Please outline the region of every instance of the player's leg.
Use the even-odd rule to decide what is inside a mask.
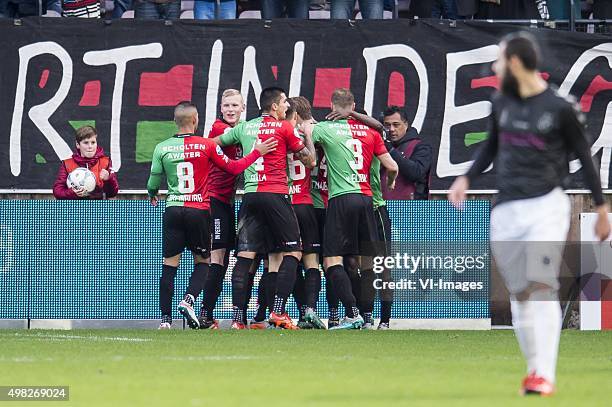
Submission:
[[[258,252],[266,253],[269,250],[267,245],[268,237],[266,236],[267,228],[262,217],[260,216],[261,210],[259,203],[259,198],[257,193],[247,193],[243,197],[239,214],[238,241],[238,247],[237,260],[232,273],[232,292],[233,314],[232,329],[245,329],[246,327],[243,322],[244,308],[246,303],[248,286],[249,272],[256,257]]]
[[[377,232],[376,221],[374,215],[374,209],[372,203],[372,198],[367,196],[361,196],[362,204],[358,223],[359,225],[359,251],[361,255],[360,274],[360,298],[359,307],[365,322],[363,327],[369,329],[374,329],[373,311],[376,293],[374,285],[375,275],[373,271],[373,257],[377,252]]]
[[[373,257],[369,256],[362,256],[360,260],[360,266],[361,302],[357,304],[361,314],[364,319],[364,329],[374,329],[373,311],[376,295],[376,290],[374,286],[375,274],[373,270]]]
[[[273,250],[269,250],[269,252],[277,251],[281,256],[276,283],[276,289],[269,322],[275,326],[290,329],[296,328],[291,319],[286,312],[286,302],[292,291],[295,284],[297,269],[302,253],[299,225],[289,198],[283,194],[261,193],[263,205],[262,210],[268,226],[268,231],[272,241]],[[273,261],[275,266],[279,259],[278,256],[270,256],[270,272],[273,272]]]
[[[391,249],[391,221],[386,206],[380,206],[375,211],[375,218],[377,225],[378,240],[380,243],[377,247],[377,256],[388,256]],[[389,329],[393,300],[393,290],[388,288],[384,288],[379,292],[381,305],[379,329]],[[382,281],[388,283],[392,281],[391,270],[385,267],[382,273]]]
[[[295,284],[297,269],[301,256],[301,251],[294,251],[292,252],[285,252],[277,253],[270,257],[270,271],[272,271],[272,264],[278,264],[278,268],[276,284],[276,289],[271,313],[268,321],[275,326],[287,329],[294,329],[296,328],[286,311],[286,304]],[[278,263],[280,257],[280,265]]]
[[[223,249],[212,250],[211,254],[209,270],[206,276],[202,301],[199,318],[200,329],[218,329],[218,323],[214,318],[214,309],[223,288],[223,283],[227,269],[229,257],[229,250]]]
[[[195,301],[204,288],[206,277],[209,271],[210,255],[210,213],[209,211],[192,208],[183,208],[184,214],[184,227],[186,235],[187,247],[193,254],[194,260],[194,268],[189,280],[188,286],[185,295],[178,308],[180,312],[184,317],[191,329],[198,329],[200,326],[197,316],[194,310]]]
[[[361,302],[361,280],[360,273],[359,260],[358,256],[353,255],[349,256],[343,256],[343,265],[350,279],[352,292],[356,299],[358,306]]]
[[[352,256],[359,254],[358,227],[355,221],[358,212],[359,202],[356,201],[358,194],[347,194],[330,199],[324,233],[324,266],[326,274],[345,309],[346,316],[335,329],[358,329],[363,325],[363,320],[359,313],[357,306],[357,301],[353,293],[349,276],[343,265],[343,257]]]
[[[294,210],[298,221],[302,243],[303,250],[302,263],[304,271],[303,284],[303,296],[301,302],[302,306],[300,315],[301,319],[305,319],[304,327],[313,327],[317,329],[325,329],[325,326],[319,317],[316,310],[317,306],[317,302],[321,286],[321,276],[319,268],[319,253],[321,249],[320,229],[316,211],[313,205],[304,204],[294,205]],[[298,280],[301,276],[301,270],[298,273]]]
[[[502,204],[494,209],[491,216],[491,245],[498,268],[511,295],[511,308],[516,336],[527,363],[527,376],[523,382],[521,390],[523,394],[551,395],[554,391],[555,373],[561,327],[561,311],[558,297],[559,275],[565,238],[569,229],[570,204],[566,195],[559,189],[541,197]]]
[[[170,329],[172,322],[172,301],[174,290],[174,283],[181,256],[186,244],[184,231],[182,227],[181,214],[181,207],[167,207],[163,213],[162,240],[163,262],[162,273],[159,283],[159,295],[160,309],[162,317],[159,329]]]
[[[297,324],[300,329],[310,329],[312,328],[304,319],[306,308],[306,294],[305,289],[304,268],[301,262],[298,265],[296,272],[296,278],[292,294],[298,310],[299,314],[298,320],[298,324]]]
[[[259,257],[256,257],[255,261],[253,262],[249,271],[248,278],[246,293],[246,299],[243,310],[243,318],[242,320],[246,327],[248,323],[247,314],[249,304],[252,296],[252,292],[255,278],[257,270],[259,267]]]
[[[257,311],[254,317],[251,321],[249,325],[250,329],[264,329],[267,327],[267,323],[265,321],[267,317],[267,301],[266,297],[269,272],[268,261],[266,257],[263,262],[263,271],[262,276],[259,281],[258,288],[258,306]]]
[[[326,273],[324,273],[326,281],[325,282],[325,295],[328,308],[328,328],[336,326],[339,324],[339,299],[334,290],[331,282]],[[317,218],[320,241],[320,249],[318,253],[319,266],[323,269],[323,258],[324,236],[324,231],[326,220],[326,209],[320,208],[315,208],[315,211]]]
[[[160,310],[162,315],[159,329],[170,329],[172,322],[172,299],[174,291],[174,283],[180,261],[181,255],[180,254],[170,257],[164,257],[163,262],[162,274],[160,278],[159,289],[159,294]]]
[[[317,329],[326,329],[326,327],[318,315],[317,310],[317,304],[319,295],[321,288],[321,273],[319,267],[319,254],[315,252],[313,253],[308,253],[303,255],[302,261],[306,270],[304,279],[305,283],[306,301],[305,320],[313,325]]]
[[[331,328],[339,324],[339,309],[340,301],[333,287],[333,285],[327,273],[325,273],[326,283],[326,293],[325,291],[327,306],[328,304],[328,328]]]
[[[231,250],[235,248],[235,243],[236,237],[234,215],[234,207],[213,197],[210,198],[211,212],[211,237],[212,245],[211,258],[209,272],[207,273],[199,319],[201,329],[212,328],[218,328],[218,324],[214,319],[214,309],[223,289],[223,283],[229,262],[229,254]]]

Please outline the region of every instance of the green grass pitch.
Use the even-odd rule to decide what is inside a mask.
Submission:
[[[612,332],[563,331],[558,368],[558,392],[553,399],[521,398],[516,394],[524,372],[524,364],[512,331],[356,331],[334,332],[312,331],[197,331],[97,330],[53,331],[0,330],[0,385],[70,385],[70,402],[0,403],[9,406],[24,405],[117,406],[230,406],[263,405],[392,406],[399,405],[422,406],[493,406],[524,405],[609,406],[612,389]]]

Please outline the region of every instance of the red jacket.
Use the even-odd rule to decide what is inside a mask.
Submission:
[[[98,185],[93,192],[92,191],[87,198],[80,198],[68,187],[66,183],[69,172],[70,164],[68,159],[61,163],[56,180],[53,187],[53,193],[56,199],[103,199],[105,193],[107,198],[117,196],[119,188],[117,178],[115,173],[111,171],[111,160],[105,156],[103,149],[99,146],[93,158],[88,158],[82,157],[78,151],[74,152],[71,159],[80,167],[93,168],[98,162],[100,158],[105,157],[108,159],[108,164],[105,169],[111,174],[108,180],[103,182],[97,181],[103,185]],[[95,174],[97,178],[99,174]]]

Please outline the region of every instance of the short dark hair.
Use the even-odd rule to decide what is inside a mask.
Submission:
[[[95,127],[90,125],[86,125],[77,129],[75,133],[75,138],[77,143],[79,143],[84,140],[93,137],[97,136],[97,131]]]
[[[190,122],[191,117],[197,113],[197,108],[195,104],[190,101],[181,101],[175,106],[174,113],[174,119],[176,126],[181,127],[186,125]]]
[[[310,102],[305,97],[301,96],[289,98],[289,102],[292,109],[299,115],[302,120],[308,120],[312,119],[312,110]]]
[[[397,113],[399,114],[402,121],[408,123],[407,116],[405,109],[402,108],[398,106],[393,105],[386,108],[383,112],[383,118],[386,117],[390,116]]]
[[[295,106],[290,103],[292,102],[289,102],[289,106],[286,111],[285,114],[287,120],[291,119],[291,117],[296,111]]]
[[[355,101],[353,93],[349,89],[345,88],[338,88],[334,90],[331,99],[332,105],[342,108],[351,106]]]
[[[260,97],[260,102],[261,110],[265,112],[270,111],[272,107],[272,104],[280,102],[281,93],[285,93],[285,90],[279,87],[269,87],[262,90]]]
[[[541,59],[541,53],[537,42],[534,36],[526,32],[518,32],[507,35],[501,41],[505,46],[504,57],[509,60],[513,56],[518,57],[526,70],[532,71],[536,70]]]

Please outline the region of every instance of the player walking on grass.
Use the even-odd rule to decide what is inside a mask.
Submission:
[[[496,204],[491,214],[491,244],[494,257],[511,296],[511,309],[515,334],[527,363],[527,375],[521,385],[521,394],[551,395],[554,391],[556,365],[562,320],[558,294],[559,284],[558,279],[564,243],[569,229],[570,201],[561,188],[563,179],[569,174],[568,157],[573,154],[580,158],[586,180],[592,192],[598,215],[595,232],[601,241],[610,235],[610,225],[607,219],[608,207],[604,203],[600,182],[579,117],[573,106],[551,89],[541,77],[537,69],[540,53],[535,41],[529,34],[512,34],[501,40],[499,56],[493,67],[501,86],[501,92],[494,96],[489,128],[489,136],[466,175],[458,177],[451,187],[449,198],[458,208],[464,200],[471,182],[495,160],[496,176],[499,192]]]
[[[235,248],[236,237],[234,215],[234,199],[236,176],[231,175],[219,167],[212,166],[207,181],[207,189],[210,197],[211,225],[211,237],[212,245],[210,269],[207,274],[204,286],[204,294],[199,319],[200,329],[208,328],[217,329],[218,324],[213,315],[214,308],[222,290],[223,284],[229,261],[230,251]],[[220,110],[222,115],[212,125],[208,138],[213,139],[220,136],[238,124],[244,108],[244,101],[239,91],[234,89],[227,89],[222,94]],[[222,148],[224,154],[233,160],[237,160],[243,155],[239,146],[232,145]]]
[[[398,169],[397,165],[387,152],[380,134],[375,130],[354,119],[320,122],[314,126],[307,126],[303,129],[306,135],[312,134],[313,142],[320,144],[325,152],[328,173],[329,201],[324,232],[324,245],[323,252],[326,274],[346,311],[346,316],[335,329],[360,329],[364,322],[357,307],[357,301],[352,291],[351,281],[344,266],[344,256],[350,263],[357,264],[356,256],[375,256],[374,243],[377,239],[370,183],[370,168],[373,156],[378,157],[381,163],[389,172],[389,188],[393,188]],[[353,111],[355,106],[353,94],[347,89],[338,89],[333,92],[331,103],[333,111]]]
[[[260,95],[260,104],[263,113],[261,117],[242,123],[215,140],[221,146],[241,144],[243,151],[250,151],[258,140],[274,139],[278,141],[277,149],[272,153],[258,160],[245,171],[245,190],[239,214],[237,260],[232,275],[233,329],[244,329],[245,325],[242,320],[247,294],[248,274],[257,253],[269,253],[269,268],[268,281],[272,281],[270,274],[277,272],[275,295],[269,320],[272,325],[289,329],[297,328],[285,311],[286,301],[293,289],[298,264],[301,258],[301,243],[298,223],[290,202],[287,178],[287,154],[293,152],[307,166],[311,167],[315,164],[314,148],[309,138],[302,139],[285,119],[288,106],[286,94],[281,88],[265,88]]]
[[[157,196],[164,174],[167,180],[168,194],[163,219],[163,267],[160,282],[160,308],[163,317],[159,329],[169,329],[172,323],[171,310],[172,297],[174,292],[174,281],[182,253],[186,247],[194,254],[194,266],[185,295],[178,307],[179,311],[186,319],[191,328],[199,328],[199,323],[193,308],[194,302],[203,288],[210,258],[210,210],[206,185],[211,163],[233,175],[239,174],[255,161],[275,149],[277,142],[273,140],[256,144],[249,155],[238,161],[231,161],[213,141],[194,134],[198,124],[198,113],[195,105],[189,102],[182,102],[175,108],[174,119],[179,132],[172,137],[158,144],[154,150],[150,175],[147,185],[148,192],[152,206],[159,204]]]

